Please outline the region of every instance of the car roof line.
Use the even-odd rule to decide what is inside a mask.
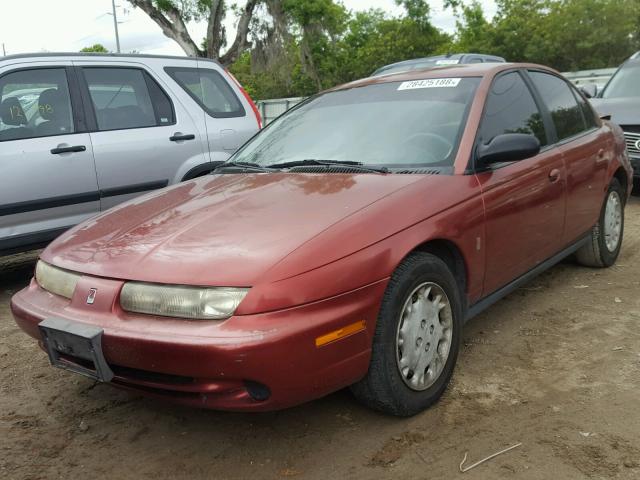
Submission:
[[[0,63],[8,60],[31,59],[35,58],[70,57],[106,58],[140,58],[159,59],[182,60],[194,60],[211,62],[220,65],[218,61],[213,59],[202,57],[180,56],[164,55],[142,54],[112,53],[84,52],[43,52],[39,53],[29,53],[17,54],[0,57]]]

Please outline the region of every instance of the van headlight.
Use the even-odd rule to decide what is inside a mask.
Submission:
[[[125,311],[152,315],[192,319],[211,320],[219,320],[231,317],[248,292],[248,288],[178,286],[136,282],[128,282],[123,285],[120,297],[121,308]]]
[[[41,288],[51,293],[70,299],[72,298],[75,288],[82,275],[68,271],[51,265],[39,259],[36,266],[35,275],[36,281]]]

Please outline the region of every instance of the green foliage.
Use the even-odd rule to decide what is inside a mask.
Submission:
[[[428,4],[422,0],[405,0],[401,2],[407,11],[407,15],[400,17],[391,17],[379,10],[350,13],[332,0],[284,0],[283,5],[294,34],[284,54],[266,68],[253,68],[251,54],[245,53],[230,69],[255,99],[310,95],[322,89],[370,75],[376,69],[388,63],[445,52],[452,40],[450,36],[439,31],[428,21]]]
[[[109,51],[101,44],[94,44],[94,45],[81,49],[80,52],[85,52],[104,53],[108,53]]]
[[[187,22],[195,20],[201,20],[205,19],[209,12],[211,5],[211,0],[153,0],[153,3],[156,8],[162,12],[166,12],[172,9],[177,9],[184,21]]]
[[[616,66],[640,47],[638,32],[640,16],[640,0],[498,0],[498,13],[491,24],[485,19],[480,4],[473,2],[461,8],[454,47],[455,51],[475,51],[499,55],[516,62],[524,61],[548,65],[562,71]]]
[[[541,63],[563,71],[616,66],[640,48],[640,0],[497,0],[498,11],[494,19],[487,18],[478,0],[445,0],[445,5],[453,10],[458,18],[456,32],[451,36],[435,28],[429,20],[429,3],[425,0],[394,0],[406,10],[402,16],[392,17],[380,10],[350,12],[333,0],[280,0],[287,19],[287,29],[291,34],[282,53],[267,66],[254,64],[251,53],[247,52],[230,68],[256,99],[310,95],[321,89],[367,76],[380,66],[403,60],[450,52],[476,52],[504,56],[508,61]]]

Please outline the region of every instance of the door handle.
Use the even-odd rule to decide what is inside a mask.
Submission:
[[[548,176],[551,183],[556,183],[560,178],[561,173],[560,170],[556,169],[552,169],[549,173],[549,175]]]
[[[178,132],[169,138],[169,140],[174,142],[181,141],[192,140],[196,139],[194,134],[182,134]]]
[[[596,163],[599,164],[606,160],[604,149],[599,149],[598,153],[597,154]]]
[[[78,146],[58,147],[50,150],[50,153],[55,155],[58,154],[77,152],[82,152],[86,151],[86,146],[82,145],[76,145]]]

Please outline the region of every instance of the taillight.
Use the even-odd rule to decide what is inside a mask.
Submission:
[[[250,105],[253,111],[256,118],[258,124],[258,128],[261,129],[262,127],[262,119],[259,111],[256,105],[252,99],[246,91],[232,73],[227,69],[225,69],[226,72],[235,83],[240,90],[243,95]]]

